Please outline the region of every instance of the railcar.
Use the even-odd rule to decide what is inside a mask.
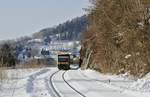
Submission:
[[[70,55],[68,54],[62,54],[58,55],[58,69],[61,70],[69,70],[70,68]]]

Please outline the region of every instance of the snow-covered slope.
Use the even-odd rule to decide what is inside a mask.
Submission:
[[[138,79],[137,82],[133,83],[134,84],[130,87],[136,90],[142,91],[145,92],[150,92],[150,74],[149,72],[146,76],[141,79]]]

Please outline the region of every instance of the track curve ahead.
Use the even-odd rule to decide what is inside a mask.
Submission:
[[[55,95],[54,93],[55,97],[61,97],[58,91],[56,90],[52,80],[53,76],[59,72],[59,70],[55,72],[50,76],[50,84],[52,88],[55,93]]]
[[[68,71],[64,71],[60,70],[55,72],[50,76],[50,84],[53,92],[53,96],[56,97],[87,97],[75,88],[66,80],[65,75],[65,73]]]
[[[82,93],[80,92],[72,86],[71,87],[71,83],[70,85],[68,81],[67,83],[67,80],[65,78],[65,73],[68,71],[65,71],[62,76],[63,79],[66,84],[73,90],[79,94],[83,97],[87,97]]]

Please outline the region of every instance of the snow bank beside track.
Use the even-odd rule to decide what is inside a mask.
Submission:
[[[100,73],[96,71],[92,70],[84,70],[82,71],[81,69],[81,73],[86,77],[90,78],[94,80],[97,80],[97,82],[99,81],[103,82],[100,80],[104,80],[105,84],[107,84],[111,87],[111,86],[114,87],[118,88],[119,89],[123,91],[121,92],[125,92],[124,93],[132,95],[134,97],[149,97],[150,93],[150,73],[146,75],[146,76],[141,79],[138,79],[137,81],[131,76],[126,75],[128,74],[119,75],[103,74]],[[108,80],[110,80],[109,83],[108,82]]]
[[[131,87],[132,88],[139,91],[145,92],[149,92],[150,94],[150,74],[149,72],[146,76],[140,79],[139,79],[134,83],[133,84]]]

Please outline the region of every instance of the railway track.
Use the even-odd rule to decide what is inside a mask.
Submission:
[[[54,85],[52,80],[53,76],[59,72],[60,71],[57,71],[53,73],[50,77],[50,84],[52,88],[53,92],[55,92],[54,96],[57,97],[61,97],[59,93],[56,89]]]
[[[77,93],[81,95],[83,97],[87,97],[85,95],[76,89],[70,84],[69,83],[65,78],[65,73],[68,71],[65,71],[62,76],[63,79],[66,84],[73,90]]]
[[[61,76],[64,82],[64,84],[67,84],[70,88],[70,89],[76,93],[81,97],[87,97],[85,95],[73,87],[65,78],[65,73],[68,71],[64,71]],[[53,90],[54,93],[55,91],[55,97],[62,97],[60,93],[59,93],[55,87],[53,80],[52,80],[55,74],[56,74],[61,71],[57,71],[53,73],[50,77],[50,84]],[[65,97],[64,95],[63,97]]]

